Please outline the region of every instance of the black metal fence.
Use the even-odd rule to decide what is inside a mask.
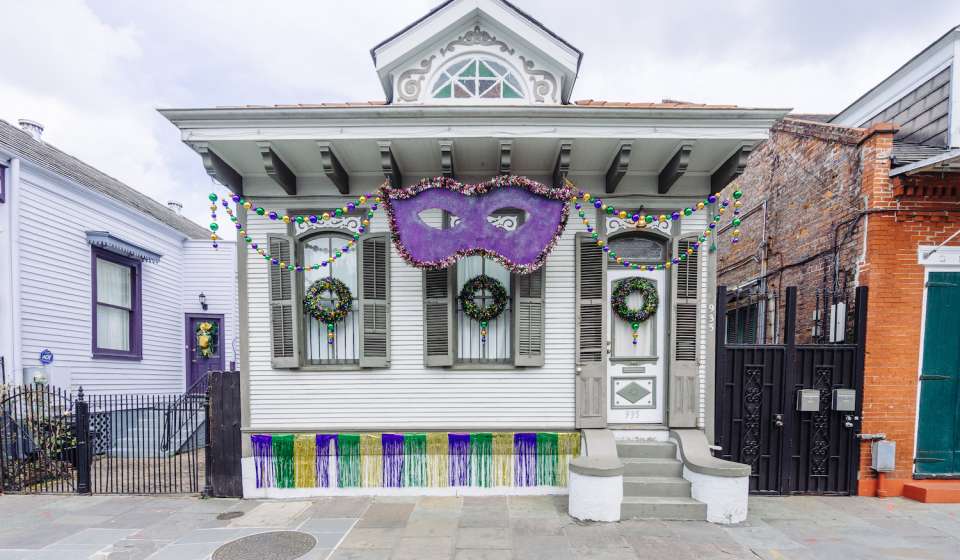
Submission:
[[[0,488],[4,492],[27,493],[169,494],[200,493],[205,487],[205,464],[207,453],[207,420],[209,405],[206,385],[198,392],[179,394],[106,394],[84,395],[82,388],[75,393],[62,389],[39,384],[19,386],[0,385]]]

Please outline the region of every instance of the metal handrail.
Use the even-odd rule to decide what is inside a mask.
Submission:
[[[196,381],[179,397],[166,408],[164,420],[164,437],[161,443],[161,449],[168,452],[171,442],[172,436],[179,431],[186,422],[185,418],[181,415],[177,415],[180,419],[175,429],[171,429],[171,415],[180,410],[184,402],[190,402],[195,400],[199,396],[206,397],[209,386],[209,377],[210,371],[207,371]],[[192,408],[190,412],[196,412]]]

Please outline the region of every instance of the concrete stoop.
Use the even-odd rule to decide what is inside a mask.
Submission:
[[[682,477],[683,464],[677,458],[676,444],[672,442],[629,442],[623,441],[617,443],[617,453],[624,465],[623,498],[621,505],[621,519],[693,520],[698,521],[706,520],[707,505],[691,498],[691,483]]]

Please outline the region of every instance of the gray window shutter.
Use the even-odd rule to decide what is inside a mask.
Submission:
[[[575,332],[576,386],[575,392],[576,406],[576,428],[602,428],[606,426],[606,342],[605,337],[607,297],[605,268],[607,259],[605,254],[588,233],[576,233],[576,328]]]
[[[453,290],[448,277],[452,269],[426,270],[423,273],[424,297],[424,362],[426,366],[452,366],[454,361],[454,340],[453,331],[455,307]]]
[[[699,388],[697,353],[699,274],[699,252],[695,251],[672,269],[673,284],[672,345],[669,386],[670,390],[668,421],[670,427],[696,427],[698,417],[699,395]],[[675,241],[675,254],[684,253],[694,245],[694,237]]]
[[[389,311],[389,294],[390,242],[388,233],[376,233],[363,236],[358,243],[359,249],[358,259],[360,263],[359,271],[360,349],[359,367],[388,367],[390,358],[389,337],[390,316]]]
[[[544,302],[545,280],[545,265],[537,270],[527,275],[514,275],[516,288],[514,307],[514,366],[544,366]]]
[[[297,291],[294,283],[295,273],[268,263],[269,269],[270,311],[271,323],[272,366],[276,368],[296,368],[300,366],[300,328],[301,310],[297,300]],[[294,242],[292,238],[283,235],[269,234],[268,239],[270,255],[284,262],[291,263],[294,253]]]

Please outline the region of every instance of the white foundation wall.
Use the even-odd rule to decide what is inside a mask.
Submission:
[[[33,168],[24,162],[17,193],[20,221],[17,242],[19,249],[19,273],[20,335],[22,342],[18,371],[7,371],[8,378],[22,379],[22,368],[39,366],[39,353],[46,348],[56,357],[51,367],[61,370],[57,375],[68,375],[74,388],[82,386],[86,392],[140,392],[169,393],[182,391],[185,382],[184,319],[180,301],[183,272],[181,258],[183,234],[88,190]],[[85,231],[106,231],[124,240],[163,255],[159,263],[142,263],[142,314],[143,360],[92,359],[92,325],[91,250]]]

